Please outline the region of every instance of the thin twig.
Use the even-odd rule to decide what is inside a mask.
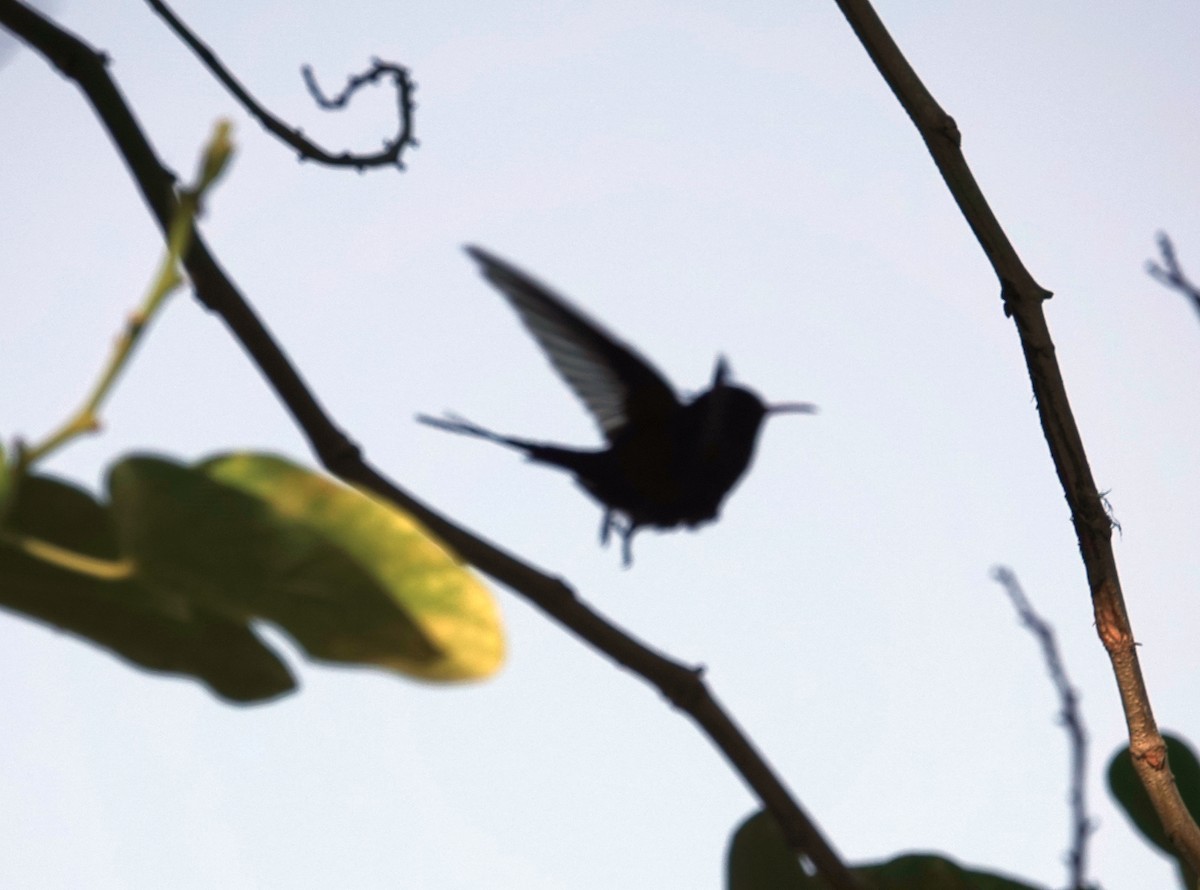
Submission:
[[[1089,836],[1095,829],[1095,823],[1087,816],[1086,799],[1086,774],[1087,736],[1079,706],[1079,695],[1067,676],[1052,626],[1037,614],[1024,592],[1014,572],[1005,566],[993,569],[993,578],[1002,585],[1012,602],[1022,623],[1038,640],[1048,672],[1060,701],[1060,720],[1068,735],[1071,762],[1069,796],[1071,815],[1071,841],[1067,854],[1070,890],[1088,890],[1092,886],[1086,882],[1086,849]]]
[[[224,274],[198,231],[185,261],[197,298],[221,316],[297,422],[323,465],[342,480],[362,486],[408,512],[481,571],[504,584],[595,649],[642,677],[697,723],[779,823],[789,847],[807,859],[833,890],[863,890],[861,885],[757,749],[709,691],[698,670],[691,669],[651,649],[584,604],[570,587],[451,522],[388,480],[362,458],[359,447],[333,423],[231,280]],[[171,177],[155,154],[105,68],[103,55],[16,0],[0,0],[0,21],[81,87],[130,169],[155,218],[165,230],[176,202]]]
[[[21,451],[17,464],[24,471],[79,436],[95,432],[101,428],[100,409],[114,390],[117,382],[132,359],[153,321],[165,304],[167,297],[183,284],[181,262],[193,233],[195,220],[201,211],[204,194],[227,166],[232,152],[228,123],[223,121],[218,124],[202,158],[201,169],[194,187],[180,189],[180,199],[169,229],[168,245],[142,304],[128,317],[96,382],[81,406],[58,427],[41,441],[28,446]]]
[[[991,210],[960,149],[961,135],[952,118],[940,107],[908,63],[867,0],[835,0],[877,68],[914,123],[953,196],[998,277],[1005,313],[1014,319],[1032,384],[1043,431],[1070,510],[1086,571],[1098,634],[1109,656],[1124,709],[1135,767],[1171,840],[1193,867],[1200,871],[1200,832],[1181,798],[1168,765],[1167,750],[1152,713],[1123,596],[1111,542],[1112,524],[1104,509],[1068,399],[1042,305],[1051,294],[1032,278]]]
[[[1146,262],[1146,271],[1162,284],[1179,292],[1189,299],[1196,311],[1200,314],[1200,288],[1189,279],[1180,266],[1174,246],[1169,236],[1160,232],[1157,239],[1162,263],[1161,265],[1151,260]]]
[[[375,153],[354,153],[347,151],[337,154],[327,151],[306,138],[301,130],[290,126],[262,106],[229,71],[211,49],[161,0],[145,0],[149,5],[193,52],[213,75],[264,128],[297,151],[299,158],[333,166],[346,166],[361,170],[373,167],[393,165],[400,169],[405,168],[401,155],[406,148],[419,145],[413,135],[414,105],[412,95],[415,85],[404,67],[374,59],[369,72],[351,78],[352,87],[344,91],[344,101],[335,107],[341,107],[353,92],[367,83],[372,83],[386,75],[390,75],[396,87],[399,116],[397,135],[385,141],[383,150]],[[306,65],[301,72],[310,90],[317,97],[310,69]],[[319,100],[318,105],[325,108],[332,107]]]
[[[344,89],[334,97],[327,97],[317,82],[311,66],[307,65],[302,66],[301,72],[304,82],[315,102],[321,107],[327,110],[340,110],[347,107],[354,94],[363,87],[375,83],[389,74],[398,85],[408,83],[408,72],[406,68],[374,58],[371,63],[371,68],[362,74],[350,76]]]

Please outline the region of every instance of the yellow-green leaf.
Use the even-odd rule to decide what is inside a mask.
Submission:
[[[277,456],[245,453],[217,457],[201,465],[216,480],[262,499],[278,516],[317,532],[336,544],[385,590],[397,607],[405,611],[437,649],[437,657],[417,661],[400,661],[390,666],[417,677],[432,680],[463,680],[487,677],[497,670],[504,659],[504,638],[498,607],[485,585],[410,516],[366,494]]]

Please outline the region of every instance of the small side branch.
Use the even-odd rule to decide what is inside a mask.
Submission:
[[[1095,823],[1087,816],[1086,799],[1086,770],[1087,736],[1079,706],[1079,695],[1067,676],[1052,626],[1037,614],[1024,592],[1014,572],[1005,566],[993,569],[993,578],[1005,589],[1022,623],[1037,639],[1041,647],[1047,670],[1060,702],[1060,720],[1068,735],[1071,760],[1069,798],[1071,813],[1071,842],[1067,854],[1070,890],[1087,890],[1091,886],[1086,881],[1086,849],[1089,835],[1095,830]]]
[[[1173,243],[1167,233],[1159,233],[1157,240],[1160,252],[1161,262],[1147,261],[1146,266],[1147,273],[1164,285],[1179,292],[1191,302],[1196,311],[1200,314],[1200,288],[1189,279],[1180,266]]]
[[[366,73],[351,77],[347,87],[334,101],[326,100],[316,85],[309,67],[305,66],[302,72],[306,85],[319,106],[326,109],[339,109],[345,106],[353,94],[362,87],[388,77],[392,78],[397,94],[399,122],[396,135],[385,141],[383,149],[375,153],[330,152],[308,139],[299,128],[291,127],[260,104],[232,74],[209,47],[161,0],[146,0],[151,9],[161,17],[168,26],[236,100],[269,132],[296,151],[300,160],[310,160],[330,166],[352,167],[360,171],[369,168],[391,165],[404,170],[402,154],[406,148],[419,145],[413,135],[413,117],[415,106],[412,97],[415,87],[407,68],[375,59]]]

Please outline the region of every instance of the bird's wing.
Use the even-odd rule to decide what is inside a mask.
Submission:
[[[523,323],[536,339],[556,370],[583,402],[609,441],[628,423],[641,417],[663,416],[680,403],[670,385],[646,360],[560,297],[515,267],[477,247],[467,246],[466,252],[478,262],[485,277],[502,292],[517,311]]]

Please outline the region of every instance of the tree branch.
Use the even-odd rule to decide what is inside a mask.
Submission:
[[[833,890],[862,890],[858,882],[767,762],[710,692],[699,673],[651,649],[584,604],[562,580],[548,576],[491,543],[454,524],[387,479],[362,458],[359,447],[328,417],[291,363],[209,251],[198,231],[184,262],[199,300],[219,314],[255,363],[303,431],[322,464],[337,477],[363,487],[412,514],[475,567],[517,593],[583,641],[652,684],[678,708],[685,711],[708,736],[778,822],[790,848],[806,857]],[[114,141],[160,227],[166,230],[176,202],[171,176],[158,159],[107,71],[103,55],[16,0],[0,0],[0,21],[80,86]]]
[[[1060,701],[1060,721],[1067,731],[1071,758],[1069,799],[1072,819],[1071,842],[1067,855],[1069,871],[1070,890],[1088,890],[1092,886],[1086,882],[1086,849],[1088,838],[1095,828],[1086,811],[1086,766],[1087,736],[1078,704],[1079,696],[1067,676],[1052,626],[1038,615],[1026,596],[1014,572],[1008,567],[997,567],[993,572],[993,578],[1004,587],[1022,623],[1038,639],[1047,669]]]
[[[989,207],[960,150],[961,136],[953,119],[940,108],[893,41],[868,0],[837,0],[838,5],[886,82],[916,126],[949,189],[997,275],[1005,311],[1015,322],[1034,392],[1043,431],[1068,504],[1086,570],[1098,634],[1110,658],[1123,704],[1135,767],[1172,842],[1194,868],[1200,869],[1200,832],[1183,803],[1168,764],[1166,747],[1155,721],[1137,655],[1135,640],[1126,610],[1111,542],[1112,527],[1095,483],[1065,389],[1041,303],[1052,295],[1032,278]]]
[[[372,66],[366,73],[352,77],[349,85],[336,102],[327,102],[316,87],[309,65],[301,70],[306,84],[320,107],[331,109],[344,107],[351,95],[363,86],[390,75],[396,87],[399,116],[398,132],[392,139],[386,140],[382,151],[370,154],[358,154],[347,151],[335,155],[308,140],[300,129],[291,127],[262,107],[223,64],[213,51],[161,0],[145,0],[148,4],[212,74],[265,129],[296,150],[301,161],[307,159],[331,166],[350,166],[362,171],[366,168],[391,165],[403,170],[402,153],[406,147],[416,147],[418,143],[412,135],[414,105],[411,97],[415,87],[406,68],[374,59]]]
[[[1158,240],[1162,265],[1148,260],[1145,267],[1149,274],[1164,285],[1177,291],[1188,299],[1196,310],[1200,313],[1200,288],[1189,279],[1179,264],[1173,243],[1166,233],[1159,233]]]

